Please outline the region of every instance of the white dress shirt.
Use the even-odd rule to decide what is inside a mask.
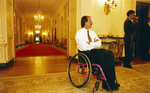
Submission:
[[[93,49],[99,49],[101,46],[101,40],[99,39],[94,31],[89,30],[89,34],[92,40],[92,42],[90,42],[90,46],[87,42],[89,42],[87,32],[88,30],[84,28],[83,28],[78,31],[77,32],[75,37],[78,49],[81,51],[87,51]],[[94,42],[94,41],[95,38],[99,40],[100,41]]]

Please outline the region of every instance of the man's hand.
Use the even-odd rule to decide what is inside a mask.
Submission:
[[[137,23],[139,19],[139,17],[137,16],[133,19],[133,23],[137,22],[135,23]]]
[[[100,41],[99,40],[99,39],[94,38],[94,42]]]

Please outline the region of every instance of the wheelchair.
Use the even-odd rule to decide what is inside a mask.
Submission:
[[[93,89],[93,93],[94,93],[98,92],[98,88],[100,83],[100,80],[102,80],[106,81],[106,83],[110,92],[112,93],[112,90],[111,90],[109,85],[107,81],[107,79],[101,67],[99,66],[101,65],[95,64],[91,64],[91,63],[88,57],[83,53],[79,53],[75,55],[70,59],[70,60],[67,71],[68,72],[68,76],[70,81],[73,86],[77,88],[81,88],[87,85],[90,79],[90,77],[94,77],[98,79],[97,80]],[[117,80],[116,81],[117,83]]]

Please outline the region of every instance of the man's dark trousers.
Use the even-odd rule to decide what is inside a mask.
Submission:
[[[112,52],[105,49],[93,49],[89,51],[81,51],[83,52],[79,51],[79,52],[84,53],[86,55],[87,55],[91,62],[91,64],[94,63],[99,64],[103,70],[105,75],[107,79],[107,81],[111,88],[112,85],[113,87],[116,78],[115,75],[115,66],[113,54]],[[103,83],[105,83],[104,81]]]

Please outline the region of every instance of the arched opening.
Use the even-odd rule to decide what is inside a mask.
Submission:
[[[41,36],[38,34],[37,33],[34,37],[34,42],[37,43],[41,43]]]

